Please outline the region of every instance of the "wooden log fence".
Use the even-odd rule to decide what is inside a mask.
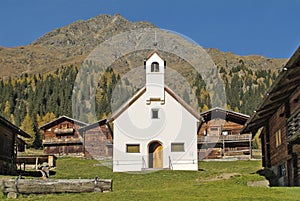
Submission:
[[[105,192],[112,191],[112,179],[100,179],[96,178],[94,179],[60,179],[54,180],[56,179],[42,180],[26,179],[6,180],[2,180],[1,188],[3,193],[10,198],[16,198],[20,194],[39,194],[62,193],[74,193],[97,192]]]

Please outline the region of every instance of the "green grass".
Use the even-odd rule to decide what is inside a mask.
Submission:
[[[264,201],[271,200],[300,200],[300,188],[296,187],[292,188],[288,187],[248,187],[246,182],[251,181],[263,180],[264,178],[256,174],[256,171],[260,169],[261,165],[260,161],[242,161],[220,162],[199,162],[199,172],[181,171],[160,171],[146,174],[130,173],[113,173],[111,169],[101,166],[94,166],[98,161],[76,158],[58,158],[57,163],[56,174],[51,178],[93,178],[97,176],[104,179],[113,179],[113,192],[103,193],[67,194],[29,195],[30,196],[21,195],[18,200],[53,200],[74,201],[78,200],[82,201],[86,200],[90,201],[95,200],[185,200],[238,200],[260,200]],[[238,173],[228,179],[224,179],[216,180],[217,177],[225,173]],[[0,198],[5,198],[1,193]]]

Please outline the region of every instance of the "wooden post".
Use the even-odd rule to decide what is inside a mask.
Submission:
[[[267,123],[265,127],[265,131],[266,139],[265,137],[266,143],[266,153],[265,151],[266,157],[266,167],[271,168],[271,161],[270,148],[271,150],[270,145],[270,130],[269,123]]]
[[[224,137],[222,142],[223,144],[223,159],[225,156],[225,146]]]
[[[39,158],[37,156],[36,159],[35,168],[37,171],[38,167],[38,162]]]
[[[54,157],[51,155],[49,155],[48,158],[48,163],[49,167],[54,167]]]
[[[249,150],[250,154],[249,158],[251,161],[252,157],[252,145],[251,141],[252,143],[251,138],[250,136],[249,141]]]

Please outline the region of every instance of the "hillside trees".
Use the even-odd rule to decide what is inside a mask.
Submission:
[[[17,78],[10,78],[0,81],[0,114],[21,128],[33,137],[28,142],[28,146],[41,147],[41,138],[38,127],[42,125],[41,122],[45,123],[44,119],[52,119],[61,115],[65,115],[72,116],[72,106],[70,102],[73,88],[74,79],[76,78],[77,68],[73,66],[66,67],[62,67],[53,74],[37,75],[27,75],[26,73]],[[52,116],[49,118],[49,112]]]
[[[38,128],[44,124],[62,115],[70,116],[82,121],[91,123],[97,120],[105,118],[108,116],[123,103],[129,99],[138,89],[134,88],[127,78],[121,79],[120,75],[111,68],[107,68],[97,74],[96,68],[89,66],[85,69],[82,65],[83,75],[74,89],[78,70],[76,67],[72,66],[64,66],[52,73],[44,74],[29,75],[25,73],[16,78],[9,77],[7,80],[0,80],[0,114],[18,126],[20,126],[34,138],[28,142],[30,146],[37,148],[41,147],[41,137]],[[276,77],[276,72],[268,70],[260,69],[256,70],[245,67],[243,61],[240,61],[238,65],[232,68],[221,66],[211,72],[211,78],[211,83],[206,83],[202,78],[201,74],[196,75],[191,82],[193,96],[186,91],[179,95],[185,100],[197,106],[198,112],[204,112],[216,104],[212,105],[212,100],[218,102],[220,92],[216,91],[209,93],[207,89],[207,84],[213,85],[222,83],[214,83],[213,79],[218,72],[223,82],[225,88],[227,108],[239,112],[247,114],[251,114],[266,92]],[[73,105],[72,96],[76,100],[78,104]],[[91,114],[94,109],[96,117]],[[78,113],[80,116],[73,116]],[[213,97],[209,96],[213,93]]]
[[[21,124],[20,128],[31,136],[31,138],[26,138],[24,139],[28,146],[31,147],[33,146],[33,143],[35,139],[35,133],[33,121],[29,114],[25,114],[27,115],[25,116],[23,122]]]

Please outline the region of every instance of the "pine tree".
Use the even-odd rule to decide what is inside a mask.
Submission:
[[[9,118],[11,114],[10,112],[11,108],[10,102],[7,100],[5,103],[3,114],[3,115],[6,119],[10,119]]]
[[[33,143],[35,139],[35,134],[33,121],[29,114],[27,114],[24,119],[20,127],[20,128],[31,136],[31,138],[26,138],[24,139],[28,146],[28,147],[32,147]]]

